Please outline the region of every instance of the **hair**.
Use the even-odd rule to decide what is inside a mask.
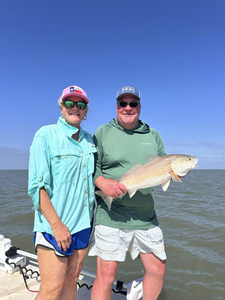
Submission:
[[[58,100],[58,103],[60,107],[62,107],[63,101],[62,100],[62,96],[63,96],[62,94]]]
[[[62,102],[63,93],[58,100],[59,107],[61,108],[63,105],[63,100]],[[88,105],[87,103],[86,108],[87,108],[87,112],[90,111],[91,113],[91,110]]]

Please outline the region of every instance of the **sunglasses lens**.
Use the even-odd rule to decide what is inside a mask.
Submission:
[[[129,103],[124,101],[120,101],[119,104],[120,106],[124,108],[128,105],[132,108],[137,107],[139,103],[137,102],[131,102]]]
[[[75,104],[73,101],[72,101],[66,100],[68,101],[64,101],[64,104],[66,108],[73,108]]]
[[[133,108],[138,106],[138,102],[131,102],[130,101],[129,106]]]
[[[78,109],[84,110],[86,106],[86,103],[80,102],[74,102],[69,100],[65,100],[67,101],[64,101],[64,104],[66,108],[70,109],[74,107],[74,105],[76,105]]]
[[[121,101],[120,100],[119,105],[122,107],[126,107],[127,106],[127,102]]]
[[[78,109],[84,110],[86,106],[86,103],[81,102],[77,102],[76,104]]]

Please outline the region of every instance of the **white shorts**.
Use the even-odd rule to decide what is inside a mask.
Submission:
[[[104,260],[109,261],[125,261],[127,251],[129,251],[133,260],[138,257],[139,253],[152,253],[156,256],[161,260],[166,260],[166,255],[164,246],[163,235],[162,231],[159,226],[152,228],[144,230],[132,230],[113,228],[101,225],[96,225],[95,229],[90,242],[89,251],[89,256],[98,256]]]

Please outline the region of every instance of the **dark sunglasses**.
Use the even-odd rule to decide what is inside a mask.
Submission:
[[[132,102],[118,101],[117,103],[122,107],[124,108],[128,105],[132,108],[137,107],[139,104],[139,102]]]
[[[67,108],[71,109],[72,108],[76,105],[77,108],[81,110],[84,110],[86,107],[86,103],[82,102],[76,102],[69,100],[67,100],[63,102],[63,105]]]

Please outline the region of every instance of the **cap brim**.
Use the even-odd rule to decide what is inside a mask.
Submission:
[[[115,99],[118,100],[121,98],[126,95],[131,95],[138,99],[139,100],[141,99],[136,95],[132,93],[124,93],[120,95]]]
[[[89,99],[80,93],[78,92],[71,92],[67,94],[62,97],[62,101],[66,98],[70,96],[76,96],[81,98],[88,104],[89,103]]]

